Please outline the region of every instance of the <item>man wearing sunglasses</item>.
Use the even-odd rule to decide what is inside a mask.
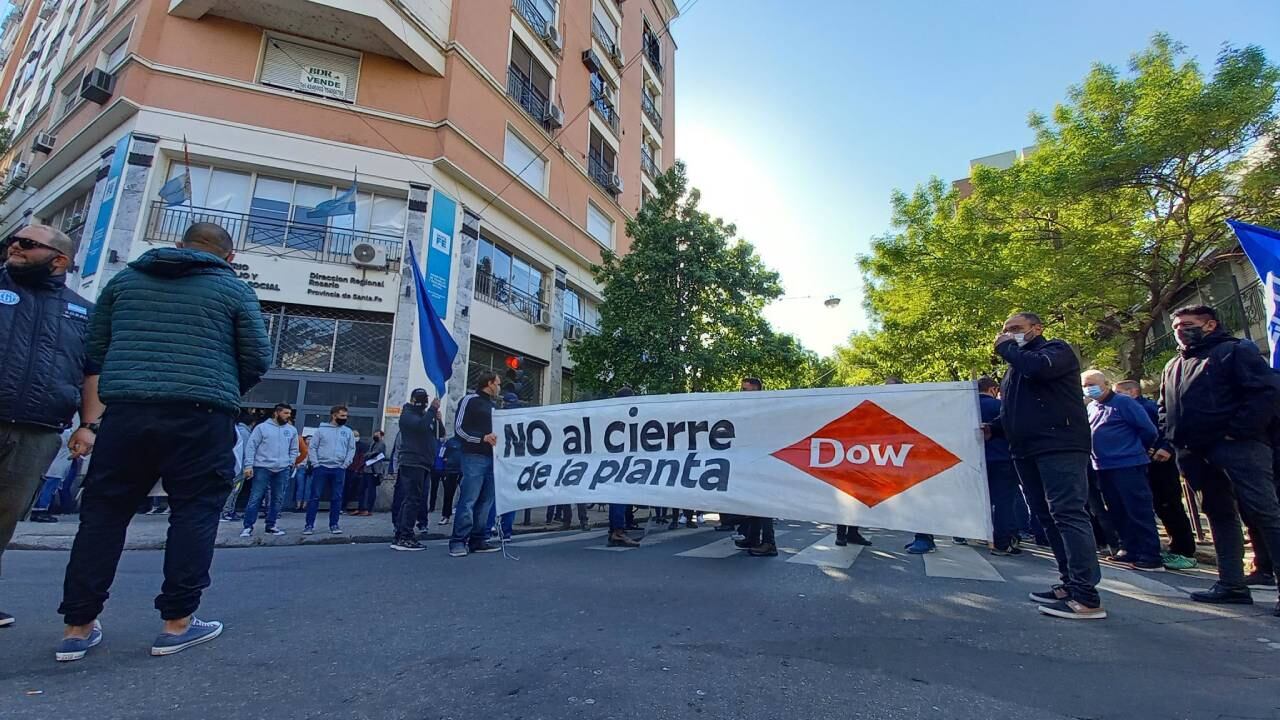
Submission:
[[[99,367],[86,359],[86,342],[91,304],[66,286],[66,275],[76,251],[76,243],[57,229],[41,225],[31,225],[18,230],[3,242],[8,255],[0,272],[0,337],[8,341],[0,367],[0,555],[10,540],[20,518],[24,516],[44,473],[59,449],[61,432],[70,426],[77,410],[82,421],[68,444],[74,458],[91,452],[103,407],[97,392]],[[14,624],[14,618],[0,611],[0,627]]]

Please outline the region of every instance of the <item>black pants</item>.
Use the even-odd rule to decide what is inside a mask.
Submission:
[[[395,516],[394,528],[397,539],[410,538],[415,537],[415,524],[417,523],[428,471],[425,467],[403,466],[399,470],[395,492],[401,496],[402,501]]]
[[[1243,545],[1240,523],[1241,516],[1256,527],[1264,545],[1280,549],[1280,504],[1273,478],[1271,447],[1259,441],[1223,439],[1208,448],[1179,449],[1177,459],[1178,465],[1193,489],[1201,493],[1202,510],[1209,519],[1218,561],[1219,583],[1230,588],[1244,588]]]
[[[1054,554],[1063,587],[1073,599],[1090,606],[1098,606],[1100,601],[1096,587],[1101,578],[1096,545],[1087,508],[1090,486],[1087,474],[1089,454],[1081,452],[1065,452],[1036,456],[1031,458],[1015,460],[1015,467],[1023,484],[1031,511],[1039,518]]]
[[[1096,545],[1109,547],[1116,551],[1120,549],[1121,545],[1118,531],[1102,495],[1100,482],[1097,472],[1090,466],[1087,470],[1088,480],[1088,490],[1087,509],[1090,519]]]
[[[1155,512],[1170,539],[1169,551],[1175,554],[1194,558],[1196,549],[1195,539],[1191,523],[1183,502],[1181,479],[1176,463],[1172,460],[1162,462],[1152,462],[1148,467],[1148,479],[1152,493]]]
[[[766,544],[771,545],[775,544],[774,518],[770,517],[750,517],[747,522],[744,534],[747,541],[752,545]]]
[[[233,449],[236,441],[233,416],[205,405],[113,403],[105,412],[83,490],[81,520],[66,570],[63,599],[59,610],[68,625],[87,625],[103,611],[125,541],[127,527],[135,511],[158,479],[162,480],[171,511],[164,560],[164,582],[154,604],[164,620],[176,620],[194,614],[211,579],[209,573],[222,506],[229,494],[234,467]]]
[[[439,491],[443,485],[442,517],[449,518],[453,513],[453,501],[459,483],[460,473],[454,472],[433,472],[431,476],[431,484],[428,503],[428,512],[434,512]]]
[[[547,508],[546,521],[549,523],[557,520],[566,523],[572,523],[573,519],[573,506],[566,504],[555,506],[550,506]],[[576,505],[579,524],[588,523],[588,513],[586,504],[580,503]]]

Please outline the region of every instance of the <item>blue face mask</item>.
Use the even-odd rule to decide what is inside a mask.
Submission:
[[[1100,399],[1104,394],[1104,389],[1099,386],[1089,386],[1085,388],[1085,396],[1091,399]]]

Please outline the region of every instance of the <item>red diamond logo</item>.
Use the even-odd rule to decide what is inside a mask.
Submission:
[[[870,508],[960,463],[958,457],[872,401],[864,401],[853,409],[797,443],[772,453],[776,457],[848,494]]]

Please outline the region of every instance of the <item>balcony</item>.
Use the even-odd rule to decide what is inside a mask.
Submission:
[[[590,153],[588,159],[588,174],[602,189],[614,196],[620,194],[620,189],[615,184],[615,169],[613,163],[606,163],[603,157],[595,153]]]
[[[615,32],[612,36],[608,30],[593,13],[592,18],[592,35],[601,45],[605,50],[611,59],[616,65],[621,55],[616,41],[614,38]]]
[[[546,18],[530,0],[513,0],[513,7],[516,11],[535,32],[538,37],[545,38],[549,24],[551,19]]]
[[[619,118],[613,102],[608,95],[606,85],[598,75],[593,73],[591,77],[592,106],[606,122],[616,135],[619,130]]]
[[[533,324],[543,323],[545,304],[540,298],[521,290],[512,287],[506,279],[498,278],[483,269],[478,268],[475,277],[475,297],[489,305],[504,310]]]
[[[580,318],[567,314],[564,317],[564,333],[566,338],[571,339],[575,339],[587,335],[600,335],[600,329],[596,326]]]
[[[228,212],[216,209],[183,206],[166,206],[161,200],[152,203],[144,234],[145,240],[171,245],[180,240],[188,227],[195,222],[210,222],[222,226],[232,237],[236,253],[270,255],[330,264],[349,265],[352,248],[358,243],[370,243],[385,249],[389,270],[398,271],[402,248],[402,238],[378,233],[360,232],[326,225],[282,220],[255,215]]]
[[[659,135],[663,134],[662,117],[653,98],[646,92],[642,92],[642,110],[646,116],[650,121]]]
[[[661,60],[661,49],[660,42],[656,37],[646,30],[642,39],[642,47],[644,56],[646,57],[661,80],[663,68]]]
[[[1248,285],[1229,297],[1211,305],[1218,313],[1220,323],[1228,332],[1238,336],[1251,337],[1254,326],[1264,323],[1267,313],[1264,302],[1262,283],[1258,280]],[[1172,331],[1168,331],[1157,337],[1148,336],[1148,341],[1144,353],[1144,363],[1150,363],[1162,355],[1177,349],[1176,337]]]
[[[402,59],[422,72],[442,77],[445,70],[444,42],[449,33],[452,0],[365,0],[361,2],[341,0],[169,0],[169,14],[194,20],[213,15],[268,29],[301,36],[344,47]]]
[[[649,149],[642,147],[641,152],[641,163],[642,171],[651,179],[655,179],[661,174],[655,161],[652,153]]]
[[[515,67],[509,66],[508,71],[508,93],[511,98],[516,101],[532,120],[549,132],[553,129],[553,124],[550,111],[550,102],[546,96],[533,86],[529,78]]]

